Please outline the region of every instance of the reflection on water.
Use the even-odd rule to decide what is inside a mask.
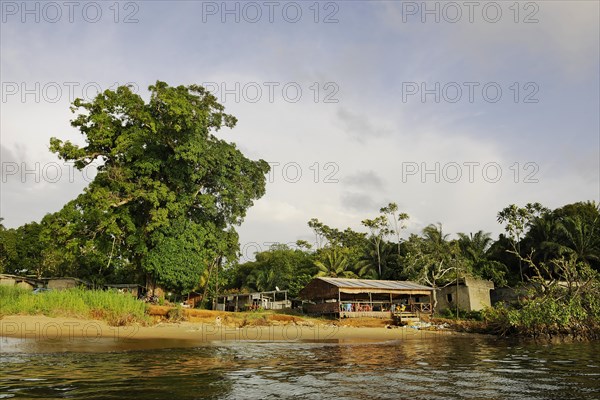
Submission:
[[[125,350],[112,347],[116,351],[88,352],[86,343],[54,344],[54,353],[34,353],[36,349],[28,346],[44,346],[48,351],[48,344],[34,344],[2,339],[2,353],[0,357],[0,398],[93,398],[192,399],[196,398],[233,399],[291,398],[304,399],[482,399],[497,399],[600,398],[600,343],[584,343],[549,345],[524,344],[479,337],[446,337],[381,343],[338,344],[334,343],[272,342],[218,342],[194,347],[141,350],[131,345]],[[156,342],[153,347],[173,344],[168,342]],[[68,344],[69,352],[62,352]]]

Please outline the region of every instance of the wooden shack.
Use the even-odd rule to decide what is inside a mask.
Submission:
[[[310,314],[337,316],[341,318],[371,317],[382,318],[389,318],[400,312],[404,313],[406,317],[417,317],[423,314],[431,314],[434,292],[433,288],[425,286],[409,281],[372,280],[362,279],[350,279],[323,277],[314,278],[299,294],[299,297],[310,302],[306,307],[306,312]]]
[[[288,290],[274,290],[276,291],[271,291],[248,293],[238,293],[218,296],[217,300],[216,309],[220,311],[231,311],[235,312],[242,311],[248,311],[261,309],[268,310],[279,310],[291,308],[292,304],[290,299],[288,299]]]

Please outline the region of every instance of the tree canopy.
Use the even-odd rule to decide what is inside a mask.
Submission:
[[[224,107],[204,88],[196,85],[171,87],[160,81],[149,87],[150,97],[148,102],[125,86],[103,92],[90,102],[76,99],[71,109],[78,116],[70,122],[84,137],[86,144],[81,146],[52,137],[49,148],[65,161],[72,161],[79,170],[95,161],[100,164],[97,176],[81,194],[54,217],[55,228],[73,226],[61,239],[67,244],[75,241],[79,243],[74,250],[78,259],[96,256],[95,265],[99,268],[130,264],[134,270],[168,287],[190,290],[196,285],[203,270],[216,259],[224,256],[234,258],[238,247],[236,227],[242,222],[248,208],[265,193],[265,175],[269,170],[268,163],[263,160],[254,161],[247,158],[232,144],[215,136],[222,127],[233,128],[238,120],[224,111]]]

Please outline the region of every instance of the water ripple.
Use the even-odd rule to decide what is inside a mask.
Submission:
[[[87,353],[79,352],[35,353],[14,351],[0,354],[0,398],[32,398],[59,399],[63,398],[106,399],[129,397],[149,399],[260,399],[264,398],[325,399],[503,399],[508,398],[537,399],[558,398],[583,399],[600,398],[599,372],[600,346],[597,342],[541,346],[511,343],[483,338],[446,337],[441,339],[369,344],[306,343],[300,342],[221,342],[198,347]],[[28,343],[26,347],[29,351],[35,344]]]

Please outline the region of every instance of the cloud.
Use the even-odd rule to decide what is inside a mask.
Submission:
[[[13,163],[18,161],[18,159],[17,158],[9,148],[3,145],[0,145],[0,159],[2,163]]]
[[[372,121],[368,116],[345,108],[346,107],[340,107],[337,112],[337,116],[339,120],[339,124],[346,134],[358,142],[363,143],[370,138],[381,138],[390,135],[392,132],[392,128],[381,126]]]
[[[13,146],[15,151],[4,145],[0,146],[1,166],[0,216],[4,217],[4,226],[15,227],[31,221],[39,221],[49,212],[54,212],[59,210],[70,200],[75,198],[93,178],[95,173],[94,167],[90,167],[82,172],[77,170],[70,164],[54,159],[49,155],[43,158],[35,158],[26,144],[18,144]]]
[[[351,192],[344,192],[341,196],[341,201],[343,206],[348,208],[351,210],[365,212],[371,211],[371,212],[377,208],[377,205],[373,198],[368,194]]]
[[[592,1],[546,1],[520,3],[517,9],[511,2],[500,2],[486,11],[483,3],[477,3],[470,17],[470,11],[466,3],[452,2],[452,8],[459,8],[462,15],[453,22],[455,11],[444,13],[444,1],[430,4],[413,2],[377,2],[378,9],[375,13],[383,28],[408,40],[416,40],[428,51],[410,59],[413,66],[423,63],[431,63],[422,67],[423,71],[435,71],[458,62],[465,72],[477,70],[494,74],[508,70],[521,74],[534,70],[538,73],[560,73],[563,79],[578,80],[598,69],[599,28],[598,23],[599,3]],[[439,10],[437,23],[435,13],[424,13],[425,8],[433,9],[436,5]],[[494,17],[498,6],[500,13],[499,18]],[[413,4],[417,9],[408,10]]]
[[[360,171],[354,174],[348,176],[343,179],[343,182],[348,185],[363,188],[371,189],[381,191],[384,187],[384,183],[377,173],[371,171]]]

